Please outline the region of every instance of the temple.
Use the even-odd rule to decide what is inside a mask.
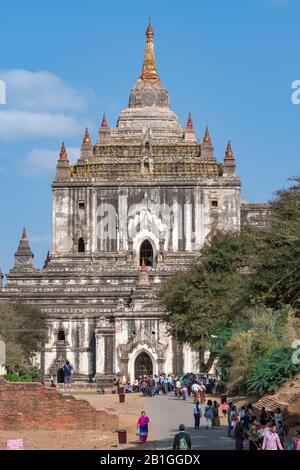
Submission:
[[[199,249],[219,231],[240,231],[241,224],[264,224],[266,207],[261,205],[242,204],[240,194],[241,183],[237,174],[236,161],[230,142],[224,146],[225,154],[221,162],[216,159],[208,127],[201,142],[197,136],[190,112],[185,127],[181,126],[175,112],[171,110],[169,96],[158,75],[154,53],[154,32],[150,23],[146,32],[146,49],[141,74],[130,94],[128,107],[120,112],[116,127],[111,127],[103,114],[97,141],[93,144],[86,127],[79,157],[75,165],[70,165],[66,146],[62,144],[52,188],[53,205],[52,218],[52,248],[42,269],[35,268],[25,228],[15,258],[15,265],[8,274],[5,288],[0,282],[0,300],[20,301],[37,306],[47,314],[48,330],[48,341],[37,362],[46,374],[61,380],[61,367],[66,357],[72,362],[77,380],[88,381],[96,374],[106,383],[117,375],[132,381],[138,375],[165,372],[198,372],[199,360],[197,353],[168,335],[162,319],[163,309],[159,300],[159,291],[163,282],[176,271],[188,269],[199,254]]]

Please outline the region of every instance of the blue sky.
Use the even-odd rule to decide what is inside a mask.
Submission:
[[[198,136],[203,137],[205,126],[209,126],[217,158],[223,159],[227,139],[231,139],[243,187],[243,197],[252,202],[267,201],[276,189],[286,186],[288,177],[299,174],[300,122],[300,105],[291,104],[292,82],[300,78],[299,33],[300,1],[294,0],[216,0],[164,1],[120,0],[111,2],[98,0],[37,2],[32,0],[20,1],[12,0],[1,4],[0,57],[0,78],[6,82],[7,89],[6,104],[0,105],[0,190],[1,200],[0,267],[5,274],[13,265],[13,256],[25,223],[37,266],[41,266],[51,243],[51,183],[54,173],[56,156],[63,139],[72,158],[76,158],[87,123],[94,142],[101,116],[104,109],[110,126],[114,126],[120,110],[127,106],[129,93],[141,71],[144,48],[145,31],[150,12],[155,33],[155,52],[160,78],[170,93],[172,109],[177,113],[182,124],[186,124],[187,114],[190,109]]]

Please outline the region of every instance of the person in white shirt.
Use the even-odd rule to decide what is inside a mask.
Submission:
[[[180,399],[180,395],[181,383],[179,379],[177,379],[176,382],[176,395],[178,399]]]
[[[194,396],[194,403],[196,403],[196,401],[199,401],[199,396],[200,386],[196,381],[192,386],[192,392]]]

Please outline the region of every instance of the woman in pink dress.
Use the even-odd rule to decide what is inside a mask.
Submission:
[[[137,423],[137,427],[139,439],[139,443],[146,442],[148,434],[148,428],[149,418],[150,417],[146,416],[145,411],[142,411]]]

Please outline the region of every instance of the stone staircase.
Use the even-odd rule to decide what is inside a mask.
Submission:
[[[273,395],[267,395],[261,398],[259,401],[255,403],[254,407],[259,413],[263,405],[267,411],[275,411],[276,408],[281,408],[285,417],[287,418],[289,422],[295,424],[300,424],[300,373],[298,375],[281,386],[278,391]]]

